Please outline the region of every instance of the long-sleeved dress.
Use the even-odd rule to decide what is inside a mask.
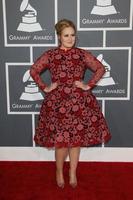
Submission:
[[[106,121],[101,111],[100,107],[96,98],[91,90],[101,78],[105,72],[104,66],[98,61],[96,57],[86,50],[80,48],[74,47],[65,51],[59,47],[57,47],[42,54],[30,68],[30,74],[41,90],[45,91],[44,90],[47,85],[43,81],[40,76],[43,71],[47,68],[51,74],[51,79],[52,83],[57,82],[58,86],[50,92],[45,92],[45,97],[41,107],[37,126],[36,131],[34,138],[35,142],[41,146],[46,147],[77,147],[75,146],[87,147],[98,144],[107,142],[111,137]],[[84,90],[76,86],[74,83],[77,80],[82,81],[84,77],[85,72],[88,67],[90,69],[94,72],[92,78],[86,83],[92,88],[88,90]]]

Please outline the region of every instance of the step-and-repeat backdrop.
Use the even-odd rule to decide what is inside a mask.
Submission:
[[[132,69],[132,62],[133,58],[132,51],[133,40],[132,17],[133,4],[132,0],[72,0],[36,0],[1,0],[0,3],[0,94],[0,159],[29,159],[33,160],[44,159],[53,159],[53,152],[35,145],[33,138],[34,134],[40,107],[45,95],[40,91],[38,87],[30,76],[29,69],[35,60],[45,51],[58,45],[58,41],[54,29],[54,25],[59,19],[66,18],[71,20],[76,24],[78,35],[77,46],[89,50],[102,62],[106,69],[106,72],[93,91],[97,98],[112,134],[112,139],[107,144],[103,144],[98,146],[85,149],[81,156],[81,160],[89,160],[89,151],[96,161],[97,151],[99,152],[99,156],[103,156],[106,159],[111,153],[112,160],[118,150],[133,150],[133,107],[132,102],[133,98]],[[51,80],[50,73],[46,69],[42,77],[46,83],[50,84]],[[92,73],[87,69],[84,81],[86,81],[91,77]],[[118,157],[123,156],[123,152],[119,151]]]

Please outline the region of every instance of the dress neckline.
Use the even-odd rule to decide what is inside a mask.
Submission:
[[[64,49],[59,46],[58,47],[59,51],[60,51],[65,53],[70,51],[76,47],[72,47],[68,49]]]

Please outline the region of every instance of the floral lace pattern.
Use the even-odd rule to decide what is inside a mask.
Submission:
[[[30,70],[30,74],[35,81],[42,90],[47,86],[41,79],[40,75],[47,67],[51,74],[51,78],[52,82],[57,82],[58,86],[50,92],[46,93],[44,101],[43,101],[39,116],[38,124],[36,128],[36,133],[34,137],[35,142],[41,146],[48,147],[69,147],[82,146],[84,147],[107,142],[111,137],[107,124],[98,104],[96,97],[92,94],[91,90],[84,90],[75,86],[73,81],[79,80],[81,81],[84,77],[85,71],[87,68],[91,69],[94,73],[91,79],[87,84],[93,88],[103,75],[105,71],[104,67],[91,53],[79,48],[73,48],[66,51],[59,48],[55,48],[44,53],[32,66]]]

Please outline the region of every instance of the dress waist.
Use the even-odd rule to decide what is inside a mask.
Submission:
[[[68,80],[65,82],[61,81],[63,82],[60,81],[53,81],[53,83],[56,82],[58,85],[63,86],[61,85],[66,86],[70,86],[74,85],[75,81],[83,81],[80,79],[76,79],[78,80]]]

